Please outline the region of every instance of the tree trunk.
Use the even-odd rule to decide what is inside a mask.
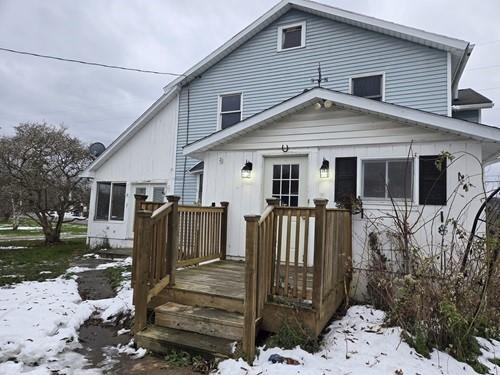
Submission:
[[[11,201],[12,207],[12,229],[13,231],[17,231],[19,227],[20,215],[19,209],[18,211],[17,208],[15,200],[12,197]]]

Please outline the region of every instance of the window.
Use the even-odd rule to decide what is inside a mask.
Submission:
[[[279,27],[278,30],[278,45],[277,47],[278,51],[288,50],[290,49],[301,48],[305,46],[305,22],[297,23]]]
[[[354,95],[371,99],[381,101],[383,100],[384,83],[383,74],[376,75],[351,78],[351,93]]]
[[[200,205],[202,203],[203,189],[203,173],[199,173],[198,176],[198,178],[197,201]]]
[[[126,183],[97,182],[97,197],[95,219],[98,220],[109,220],[107,219],[123,221],[124,217],[126,188]]]
[[[272,197],[281,199],[281,204],[285,206],[291,206],[296,207],[298,206],[299,192],[299,164],[275,164],[273,167],[272,192]]]
[[[224,129],[233,125],[241,121],[241,92],[236,94],[224,95],[220,96],[220,128]]]
[[[363,197],[368,198],[391,199],[391,198],[398,199],[404,198],[407,199],[412,199],[413,183],[413,161],[408,159],[397,159],[395,160],[367,160],[363,161]]]
[[[335,158],[335,202],[343,202],[351,200],[356,198],[357,168],[357,157],[345,157],[341,158]]]
[[[153,190],[153,202],[161,203],[164,202],[164,187],[154,187]]]
[[[140,195],[146,195],[146,187],[136,187],[135,192],[135,194]]]
[[[436,162],[439,158],[438,154],[430,156],[419,156],[419,204],[424,205],[446,205],[447,199],[447,181],[446,164],[440,169],[437,167]]]

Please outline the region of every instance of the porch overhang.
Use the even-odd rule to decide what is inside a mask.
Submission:
[[[487,125],[474,123],[463,120],[397,105],[364,98],[324,88],[315,88],[304,92],[281,103],[248,118],[233,126],[214,133],[184,147],[183,155],[200,159],[203,153],[217,147],[245,134],[303,109],[321,100],[329,100],[337,106],[374,115],[383,118],[395,120],[399,122],[460,136],[486,143],[491,151],[498,150],[500,146],[500,128]],[[490,152],[491,157],[495,154]]]

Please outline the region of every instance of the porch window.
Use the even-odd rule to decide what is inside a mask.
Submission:
[[[353,95],[367,98],[379,101],[383,101],[383,74],[378,74],[380,75],[375,75],[359,77],[355,77],[351,78],[351,92]]]
[[[367,160],[363,161],[363,179],[362,183],[363,189],[363,198],[392,199],[411,199],[413,190],[413,160],[409,159],[394,159],[382,160]]]
[[[237,94],[221,95],[220,98],[220,128],[224,129],[233,125],[241,121],[241,93],[235,93]]]
[[[123,221],[124,217],[126,189],[126,183],[97,182],[97,196],[95,220],[112,220]]]
[[[274,198],[279,198],[282,205],[286,206],[297,207],[299,198],[299,164],[275,164],[273,167],[272,194]]]

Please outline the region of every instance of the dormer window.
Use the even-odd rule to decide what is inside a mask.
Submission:
[[[297,23],[281,26],[278,29],[278,43],[277,47],[278,51],[282,51],[287,50],[305,47],[305,39],[306,23],[304,22]]]
[[[372,75],[368,75],[352,77],[350,82],[351,94],[358,96],[375,100],[380,101],[384,100],[384,74],[374,74]]]
[[[241,93],[233,93],[229,94],[221,95],[219,101],[219,129],[224,129],[228,127],[232,126],[241,121],[241,110],[242,106]]]

